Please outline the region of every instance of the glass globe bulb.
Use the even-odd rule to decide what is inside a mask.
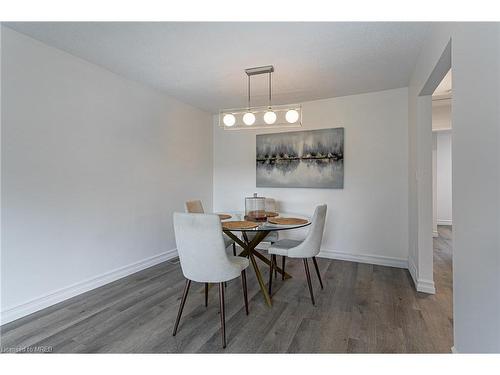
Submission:
[[[297,122],[299,118],[299,114],[297,110],[292,109],[287,111],[285,117],[287,122],[292,123],[293,123]]]
[[[234,125],[236,121],[235,116],[231,114],[226,114],[225,116],[224,114],[223,121],[224,125],[230,127]]]
[[[264,119],[265,123],[271,125],[269,124],[273,124],[276,122],[277,116],[274,111],[268,110],[264,115]]]
[[[243,122],[247,125],[253,125],[255,121],[255,115],[253,113],[249,112],[248,112],[244,114],[243,118]]]

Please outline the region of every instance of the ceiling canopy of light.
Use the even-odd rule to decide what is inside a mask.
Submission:
[[[245,69],[248,79],[248,105],[246,108],[221,110],[219,114],[219,126],[228,130],[284,127],[300,127],[302,124],[302,107],[297,104],[272,106],[272,74],[274,71],[274,66],[267,66]],[[268,74],[269,78],[269,100],[267,106],[255,107],[251,107],[251,76],[261,74]]]

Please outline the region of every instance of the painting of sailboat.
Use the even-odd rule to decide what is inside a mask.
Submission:
[[[330,128],[325,129],[257,135],[256,146],[256,187],[323,188],[342,189],[344,184],[344,128]]]

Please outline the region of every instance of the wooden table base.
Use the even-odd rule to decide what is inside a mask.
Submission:
[[[244,242],[229,230],[224,230],[225,234],[236,242],[243,250],[238,256],[249,257],[251,263],[255,273],[262,293],[268,306],[272,306],[272,302],[256,260],[256,258],[260,260],[270,267],[270,260],[258,252],[256,248],[265,238],[271,231],[257,231],[255,236],[250,242],[245,231],[241,232],[243,233]],[[278,273],[284,276],[286,280],[292,276],[285,272],[280,267],[276,267]]]

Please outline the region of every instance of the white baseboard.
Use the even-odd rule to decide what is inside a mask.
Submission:
[[[437,219],[437,225],[447,225],[452,226],[452,220],[442,219]]]
[[[0,313],[0,324],[2,325],[28,315],[35,312],[63,301],[83,293],[99,287],[142,270],[160,263],[177,256],[177,250],[173,249],[168,251],[155,255],[133,263],[107,272],[60,289],[36,298],[22,304],[12,307],[6,309]]]
[[[343,260],[361,263],[365,263],[377,265],[387,266],[399,268],[408,268],[408,260],[401,258],[389,257],[377,255],[355,254],[337,251],[322,249],[318,256],[331,259]]]
[[[365,263],[392,267],[408,269],[413,279],[417,291],[429,294],[435,294],[435,289],[434,280],[417,279],[417,273],[415,265],[412,259],[406,259],[382,256],[377,255],[355,254],[329,250],[325,249],[322,249],[318,256],[331,259],[343,260],[361,263]]]
[[[418,292],[421,292],[429,294],[435,294],[435,285],[433,280],[430,280],[418,279],[416,284],[416,288]]]
[[[417,283],[417,273],[415,264],[412,258],[410,257],[409,256],[408,265],[408,269],[411,276],[416,287]]]
[[[421,292],[429,294],[435,294],[435,285],[433,280],[418,279],[417,272],[415,264],[412,258],[409,258],[408,265],[408,269],[411,276],[413,280],[415,287],[418,292]]]

